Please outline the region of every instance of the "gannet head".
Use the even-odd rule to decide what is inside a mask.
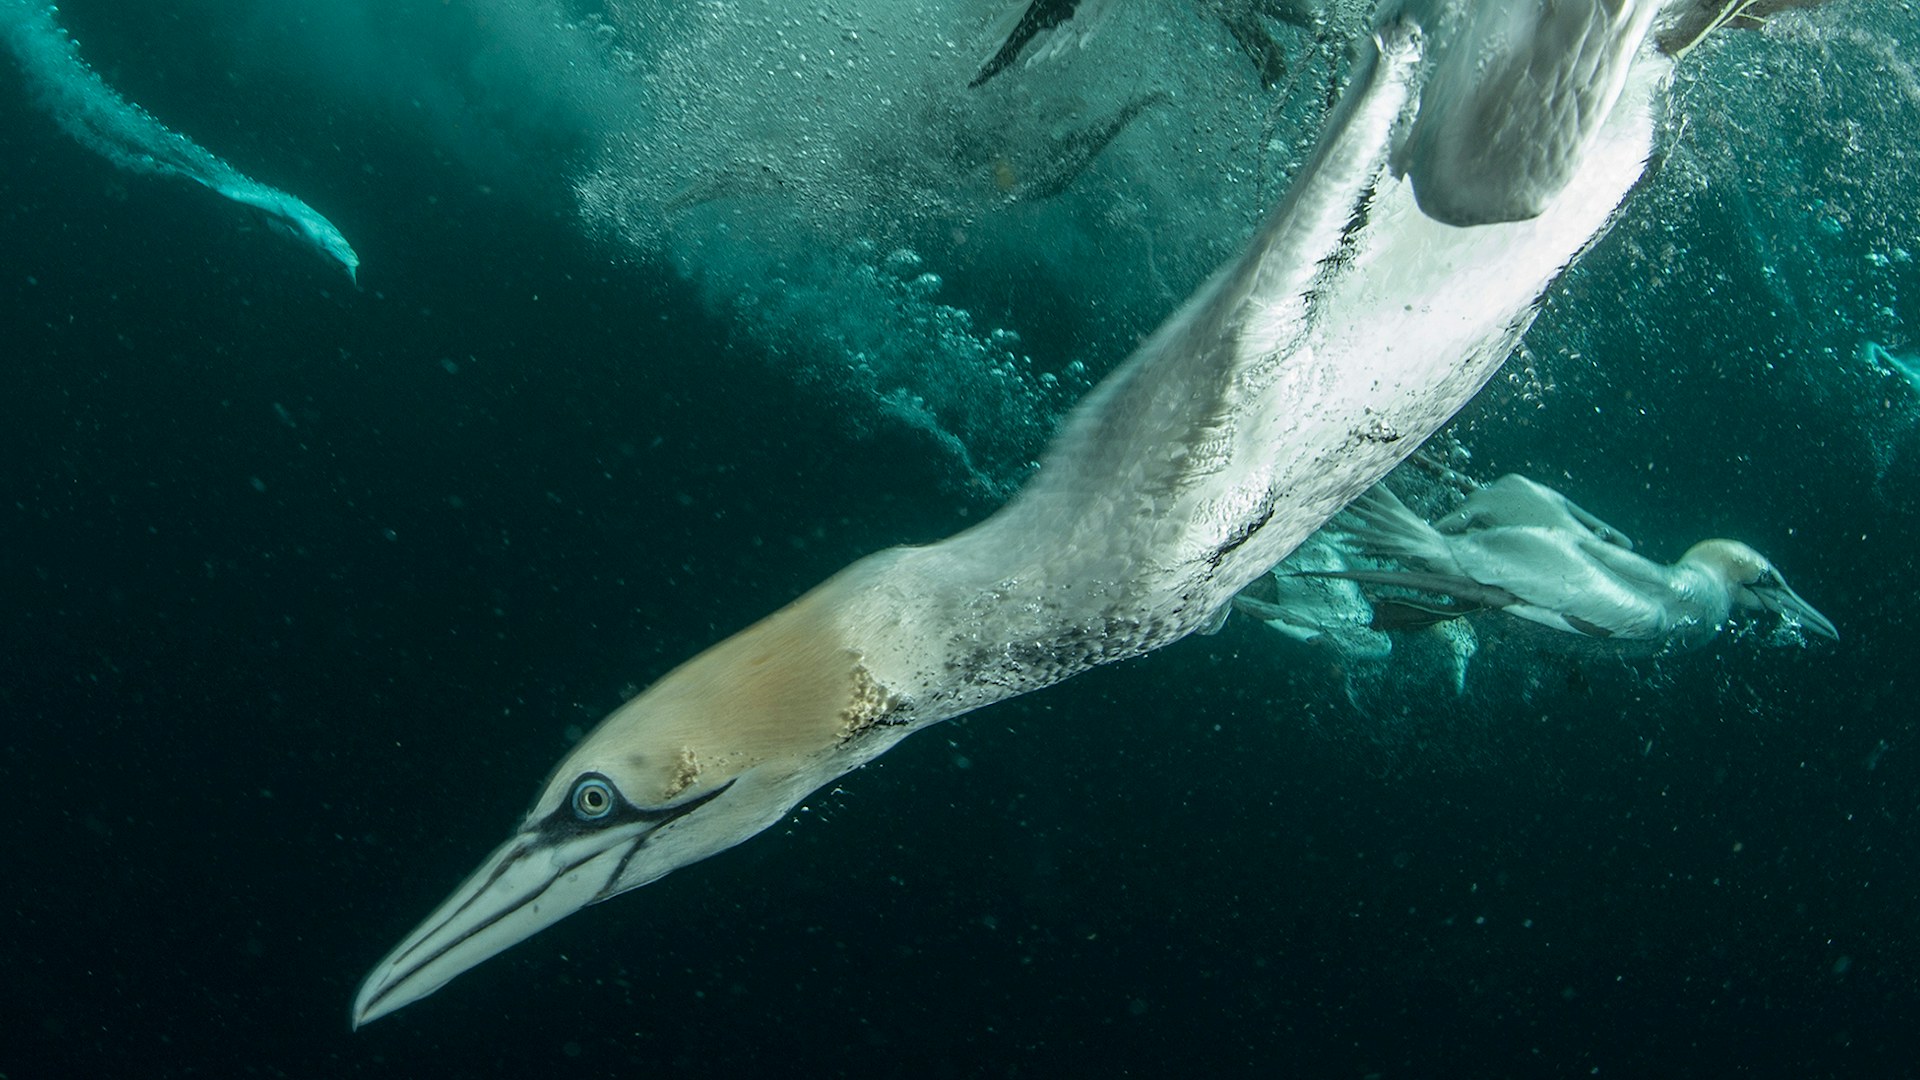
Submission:
[[[904,730],[887,725],[897,705],[843,644],[819,598],[833,582],[698,656],[607,717],[556,767],[512,837],[371,972],[359,990],[352,1012],[356,1027],[426,996],[471,967],[592,903],[647,884],[672,871],[732,846],[774,823],[809,792],[890,744]]]
[[[1705,568],[1726,582],[1735,605],[1750,610],[1767,610],[1823,636],[1838,640],[1837,627],[1788,586],[1780,572],[1761,554],[1746,544],[1728,539],[1710,539],[1694,545],[1681,560]]]

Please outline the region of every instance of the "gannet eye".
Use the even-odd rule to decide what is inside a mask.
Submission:
[[[612,812],[615,802],[613,791],[609,783],[603,779],[589,776],[577,781],[570,796],[570,803],[576,817],[584,822],[602,819]]]

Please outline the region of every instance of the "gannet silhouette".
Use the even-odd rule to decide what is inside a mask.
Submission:
[[[356,284],[359,258],[342,233],[321,214],[299,198],[251,178],[184,135],[173,131],[108,85],[80,56],[77,45],[54,20],[55,8],[32,0],[0,0],[0,31],[20,65],[35,96],[68,135],[118,167],[133,172],[187,179],[262,214],[267,221],[342,266]]]
[[[1784,10],[1818,6],[1827,0],[1668,0],[1655,35],[1660,47],[1671,55],[1681,56],[1695,47],[1710,34],[1721,28],[1756,29],[1762,26],[1767,17]]]
[[[1017,0],[988,31],[995,48],[968,83],[969,90],[980,87],[1021,60],[1030,65],[1088,45],[1120,0]],[[1265,87],[1276,86],[1285,69],[1284,53],[1268,27],[1269,21],[1301,27],[1311,26],[1318,12],[1319,0],[1194,0],[1201,13],[1218,19],[1256,68]]]
[[[1040,202],[1062,194],[1085,174],[1105,149],[1146,111],[1171,100],[1163,89],[1141,92],[1103,116],[1061,133],[1026,131],[1018,138],[1008,129],[1005,115],[979,115],[965,108],[928,108],[922,112],[919,130],[944,136],[914,150],[922,161],[936,160],[941,164],[923,187],[913,183],[921,176],[905,180],[925,199],[962,204],[951,192],[989,193],[992,201],[1007,205]],[[681,189],[662,203],[662,215],[677,215],[718,200],[804,191],[812,166],[795,167],[772,153],[737,160]],[[898,164],[885,158],[861,164],[875,172]],[[900,173],[887,173],[894,184],[903,182]]]
[[[1022,0],[1010,8],[989,33],[996,46],[967,85],[969,89],[978,88],[1008,68],[1026,52],[1029,63],[1055,55],[1072,47],[1084,47],[1100,24],[1113,8],[1117,0]],[[1071,32],[1059,31],[1070,23]]]
[[[1324,575],[1430,593],[1509,614],[1558,630],[1590,637],[1649,643],[1663,649],[1695,648],[1714,637],[1736,611],[1770,611],[1821,636],[1838,639],[1835,625],[1796,593],[1767,559],[1744,543],[1727,539],[1702,540],[1671,565],[1658,564],[1604,537],[1580,516],[1568,512],[1560,522],[1470,524],[1449,535],[1420,518],[1383,485],[1365,494],[1347,508],[1346,541],[1367,557],[1397,562],[1406,569],[1324,571]],[[1525,504],[1535,509],[1552,501],[1538,500]],[[1563,496],[1557,502],[1577,511]]]
[[[426,996],[478,963],[576,911],[736,845],[782,819],[799,800],[929,725],[1171,643],[1212,624],[1230,599],[1416,448],[1486,382],[1529,323],[1543,289],[1599,234],[1643,171],[1670,62],[1641,46],[1656,5],[1648,0],[1562,0],[1552,8],[1594,8],[1576,36],[1555,31],[1534,0],[1501,0],[1519,29],[1496,38],[1426,32],[1412,16],[1391,12],[1359,54],[1317,149],[1242,254],[1209,280],[1071,413],[1027,486],[986,521],[934,545],[889,549],[861,559],[768,618],[707,649],[611,714],[558,763],[512,837],[368,974],[352,1007],[356,1027]],[[1460,108],[1497,125],[1508,148],[1550,145],[1579,158],[1552,172],[1564,186],[1548,198],[1536,153],[1512,175],[1537,213],[1497,220],[1516,201],[1486,160],[1473,188],[1450,200],[1487,224],[1465,229],[1425,213],[1390,152],[1417,99],[1437,110]],[[1518,50],[1547,78],[1521,93],[1447,57],[1462,49],[1498,64]],[[1445,169],[1426,172],[1429,191],[1450,181]],[[1434,98],[1435,81],[1470,80]]]

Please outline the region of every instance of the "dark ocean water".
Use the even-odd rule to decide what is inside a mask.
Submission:
[[[1455,425],[1487,476],[1514,468],[1559,481],[1666,558],[1712,532],[1748,538],[1842,629],[1840,643],[1770,649],[1756,633],[1636,666],[1542,655],[1530,671],[1492,671],[1471,696],[1387,716],[1356,712],[1327,671],[1288,662],[1260,627],[1242,624],[921,733],[754,841],[564,922],[358,1034],[346,1019],[356,983],[507,831],[572,737],[671,666],[876,547],[941,537],[992,510],[925,433],[848,415],[848,398],[778,373],[681,276],[581,237],[563,196],[509,169],[488,177],[364,101],[315,101],[311,80],[215,49],[220,3],[160,11],[93,3],[62,14],[104,76],[173,125],[325,203],[362,252],[362,288],[193,187],[116,174],[35,110],[10,71],[0,77],[0,485],[0,786],[13,824],[0,879],[0,1076],[1291,1075],[1310,1076],[1908,1076],[1920,1065],[1920,731],[1912,388],[1859,366],[1862,342],[1913,351],[1920,200],[1908,154],[1920,117],[1868,46],[1920,42],[1912,8],[1888,4],[1865,43],[1832,30],[1739,42],[1685,90],[1696,117],[1613,234],[1560,286],[1520,356]]]

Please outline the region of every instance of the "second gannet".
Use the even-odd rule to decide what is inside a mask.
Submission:
[[[1074,410],[1023,491],[985,522],[933,545],[885,550],[856,562],[778,612],[692,658],[613,713],[558,763],[514,834],[365,977],[351,1011],[358,1026],[424,997],[478,963],[570,914],[733,846],[781,820],[800,799],[931,724],[1170,643],[1211,624],[1231,598],[1430,436],[1493,374],[1532,317],[1542,291],[1601,231],[1644,169],[1669,61],[1639,47],[1655,4],[1646,0],[1558,0],[1597,12],[1575,37],[1546,31],[1536,0],[1475,0],[1514,11],[1499,38],[1429,36],[1411,18],[1390,16],[1362,51],[1318,147],[1243,254],[1217,273]],[[1416,102],[1493,122],[1511,147],[1521,130],[1579,159],[1551,172],[1563,186],[1548,196],[1533,152],[1511,174],[1526,200],[1500,189],[1495,163],[1483,160],[1471,188],[1450,201],[1488,224],[1465,229],[1426,214],[1389,156]],[[1525,90],[1479,78],[1517,52],[1550,78]],[[1490,59],[1491,69],[1446,60],[1457,49]],[[1444,169],[1426,172],[1428,195],[1450,182]],[[1467,139],[1479,134],[1464,120],[1447,126]],[[1435,81],[1466,80],[1435,99]],[[1530,213],[1500,218],[1525,200]]]
[[[69,136],[120,168],[133,172],[183,178],[260,212],[266,220],[340,265],[357,285],[359,258],[343,234],[330,221],[301,199],[251,178],[183,134],[173,131],[108,85],[79,55],[78,47],[54,19],[56,8],[36,0],[0,0],[0,32],[18,61],[37,100]]]
[[[1347,511],[1356,524],[1346,530],[1349,542],[1368,556],[1400,563],[1407,569],[1338,571],[1328,575],[1431,593],[1505,612],[1557,630],[1593,637],[1645,642],[1664,648],[1694,648],[1715,636],[1736,610],[1769,611],[1825,637],[1838,639],[1834,625],[1790,588],[1778,570],[1751,546],[1730,539],[1710,539],[1694,545],[1675,564],[1662,565],[1606,540],[1581,521],[1535,524],[1497,524],[1445,534],[1418,517],[1383,485],[1361,497]]]

